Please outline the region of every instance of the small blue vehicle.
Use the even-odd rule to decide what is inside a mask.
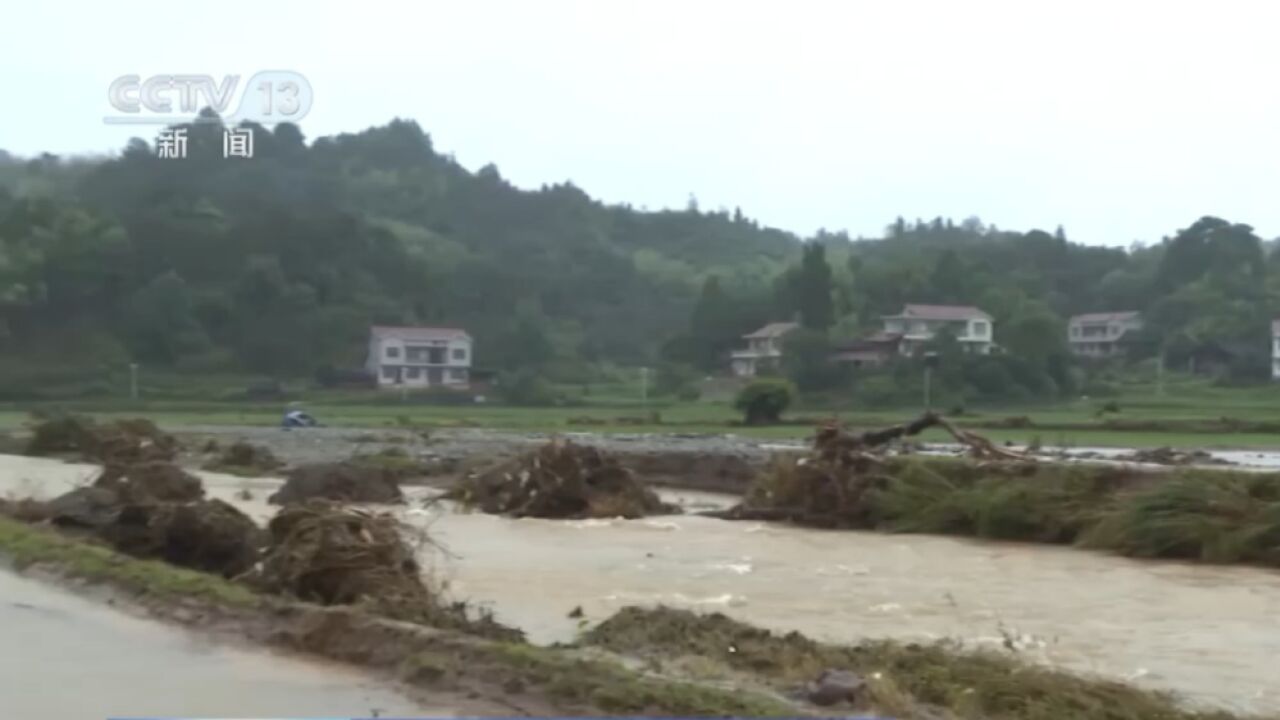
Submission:
[[[287,410],[282,419],[281,428],[286,429],[312,427],[318,426],[318,422],[311,416],[302,410]]]

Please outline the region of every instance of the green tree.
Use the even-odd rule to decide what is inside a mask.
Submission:
[[[795,392],[791,384],[785,380],[774,378],[761,378],[753,381],[743,388],[735,398],[735,407],[744,414],[744,422],[748,425],[759,425],[779,422],[782,414],[792,402]]]
[[[831,327],[834,321],[834,313],[832,297],[832,270],[825,257],[825,246],[817,242],[809,242],[804,248],[799,272],[796,277],[796,286],[795,295],[801,324],[808,329],[824,331]]]
[[[182,357],[207,351],[210,346],[209,340],[193,315],[190,292],[185,282],[177,273],[170,271],[157,276],[137,291],[131,299],[129,323],[135,357],[145,362],[172,364]]]
[[[805,328],[800,328],[788,333],[783,340],[782,368],[787,377],[791,379],[799,390],[806,392],[828,390],[839,384],[842,374],[839,366],[831,362],[831,345],[825,333]]]

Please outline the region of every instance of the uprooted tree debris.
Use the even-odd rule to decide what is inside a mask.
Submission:
[[[818,429],[809,454],[800,458],[775,458],[773,465],[752,484],[743,503],[727,510],[703,514],[727,519],[784,520],[827,527],[869,527],[875,524],[873,503],[868,501],[871,494],[887,485],[890,479],[886,471],[883,448],[890,443],[936,427],[946,430],[965,450],[968,456],[982,463],[1005,462],[1035,463],[1032,457],[996,445],[981,436],[957,428],[937,414],[927,413],[906,424],[855,434],[847,433],[834,421]]]
[[[204,490],[199,479],[168,463],[151,461],[126,467],[108,466],[91,485],[73,490],[45,503],[38,514],[29,506],[26,512],[66,529],[87,531],[122,552],[139,557],[161,559],[171,563],[230,577],[248,570],[254,563],[265,538],[249,517],[224,501],[204,498]]]
[[[534,451],[481,473],[467,476],[459,486],[443,496],[487,513],[520,517],[563,518],[637,517],[678,512],[677,508],[665,504],[628,469],[611,456],[593,447],[576,444],[558,437]]]
[[[163,432],[151,421],[139,418],[116,420],[100,423],[91,418],[77,415],[61,415],[38,421],[32,428],[32,434],[26,448],[26,454],[38,456],[70,454],[86,460],[115,464],[127,464],[150,461],[172,461],[177,454],[178,444],[175,438]]]
[[[399,619],[447,627],[466,627],[472,631],[508,639],[521,639],[521,632],[499,625],[487,614],[476,620],[468,618],[464,603],[446,603],[424,582],[414,547],[405,537],[416,537],[422,544],[431,542],[425,532],[406,525],[388,513],[375,513],[318,500],[283,507],[269,523],[270,544],[260,564],[240,579],[261,590],[296,597],[302,600],[327,605],[362,604],[377,613]]]
[[[342,502],[391,504],[405,502],[399,485],[397,473],[388,468],[356,462],[348,461],[332,463],[318,463],[300,466],[291,471],[282,487],[267,499],[269,503],[281,505],[302,502],[311,499],[322,499]]]

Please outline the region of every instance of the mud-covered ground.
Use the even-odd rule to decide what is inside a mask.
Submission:
[[[197,451],[210,438],[223,445],[240,440],[264,446],[290,465],[343,459],[358,453],[373,453],[388,448],[401,448],[432,468],[433,477],[446,482],[464,471],[497,463],[546,442],[553,434],[471,429],[432,430],[428,433],[416,430],[396,429],[374,431],[330,427],[288,430],[266,427],[192,426],[175,431],[187,447]],[[782,450],[803,450],[803,444],[772,442],[728,435],[683,435],[560,433],[564,437],[611,452],[650,483],[710,491],[741,492],[756,472],[768,463],[772,453]]]
[[[354,428],[325,427],[295,430],[256,426],[186,426],[172,431],[184,440],[193,464],[199,450],[210,438],[223,445],[240,440],[267,447],[288,465],[338,460],[362,453],[375,453],[388,448],[403,449],[431,471],[427,483],[445,486],[466,471],[487,467],[528,451],[557,435],[610,452],[649,484],[701,491],[740,494],[778,452],[804,452],[809,441],[760,440],[742,436],[695,434],[539,433],[481,429],[388,429],[373,431]],[[1134,462],[1132,448],[1046,448],[1038,453],[1045,460],[1137,464],[1155,469],[1169,465]],[[1213,467],[1228,466],[1244,470],[1280,470],[1280,453],[1244,450],[1203,452],[1203,461],[1191,463]],[[958,452],[958,445],[915,446],[916,450],[942,454]]]

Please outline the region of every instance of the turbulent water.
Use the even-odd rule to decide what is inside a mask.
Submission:
[[[1280,574],[1263,569],[1141,561],[1053,546],[986,543],[936,537],[824,531],[681,516],[637,520],[543,521],[419,509],[415,503],[402,512],[408,521],[426,526],[448,552],[424,548],[436,582],[447,583],[451,594],[491,606],[501,620],[525,629],[537,643],[571,639],[581,622],[566,615],[580,605],[589,621],[600,620],[624,605],[659,603],[725,613],[751,623],[834,641],[887,637],[910,640],[955,639],[974,646],[1008,647],[1030,659],[1179,692],[1198,701],[1245,711],[1273,710],[1280,702]],[[92,474],[88,467],[22,458],[0,458],[0,490],[47,497]],[[229,500],[242,486],[252,489],[256,499],[238,504],[260,520],[273,512],[262,500],[276,482],[205,475],[212,494]],[[686,495],[678,499],[687,504],[724,502],[710,496]]]

